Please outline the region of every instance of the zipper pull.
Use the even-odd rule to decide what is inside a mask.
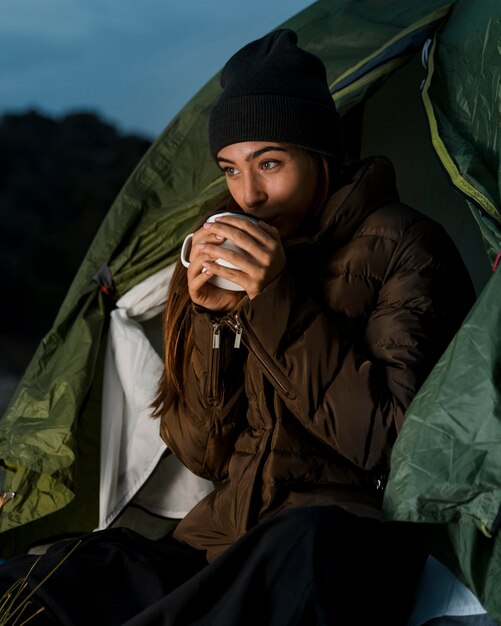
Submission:
[[[220,327],[220,323],[216,322],[217,323],[213,323],[213,330],[212,345],[213,349],[219,349],[220,345],[220,334],[221,332]]]
[[[240,348],[241,340],[243,329],[241,325],[237,323],[237,325],[235,329],[235,335],[234,348],[236,349]]]

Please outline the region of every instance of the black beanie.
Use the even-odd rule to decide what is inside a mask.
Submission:
[[[209,123],[209,141],[211,154],[215,158],[221,149],[230,144],[248,141],[270,141],[295,145],[330,156],[340,156],[342,152],[340,120],[327,84],[325,66],[319,58],[297,46],[297,34],[289,29],[280,29],[248,44],[231,57],[222,70],[221,85],[224,90],[211,112]]]

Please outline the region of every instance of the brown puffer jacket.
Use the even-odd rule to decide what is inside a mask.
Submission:
[[[331,197],[317,221],[315,235],[287,241],[287,269],[255,299],[244,298],[235,312],[220,319],[203,310],[193,308],[194,344],[186,386],[188,390],[186,403],[170,411],[161,424],[161,434],[170,448],[194,473],[221,483],[177,525],[175,537],[207,552],[210,561],[247,530],[266,516],[290,506],[338,504],[357,514],[379,517],[392,448],[407,406],[460,325],[475,298],[472,282],[454,244],[440,225],[398,201],[392,164],[382,156],[360,162],[353,170],[351,180]]]

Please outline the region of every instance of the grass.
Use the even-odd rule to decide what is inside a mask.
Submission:
[[[82,541],[80,539],[56,566],[25,596],[25,592],[28,587],[28,578],[44,555],[39,556],[29,570],[26,575],[14,583],[0,598],[0,626],[23,626],[44,610],[43,606],[39,608],[33,613],[28,615],[33,595],[48,579],[77,548]]]

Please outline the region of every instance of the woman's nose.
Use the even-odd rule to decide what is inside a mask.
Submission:
[[[262,205],[266,201],[267,197],[265,192],[258,180],[251,172],[245,177],[244,184],[244,198],[245,205],[249,208],[254,208]]]

